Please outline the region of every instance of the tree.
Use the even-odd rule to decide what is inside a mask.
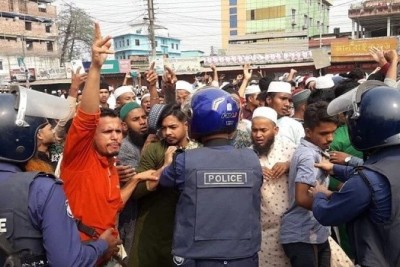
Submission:
[[[82,9],[77,7],[72,4],[65,3],[62,7],[57,19],[57,24],[59,32],[58,41],[59,46],[61,49],[61,65],[74,59],[81,59],[86,54],[90,54],[90,50],[93,38],[93,27],[94,23],[91,17]]]

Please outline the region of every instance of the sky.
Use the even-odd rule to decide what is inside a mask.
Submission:
[[[220,0],[153,0],[154,4],[156,23],[168,28],[170,36],[181,39],[181,50],[201,50],[209,55],[211,46],[217,49],[221,47],[221,19]],[[129,24],[134,23],[141,23],[147,16],[147,0],[104,0],[100,1],[96,0],[56,0],[55,4],[59,6],[65,3],[72,3],[85,10],[95,19],[100,23],[103,35],[109,35],[114,36],[129,31]],[[347,15],[347,11],[351,3],[358,3],[362,0],[331,0],[332,5],[330,13],[330,33],[336,27],[340,27],[340,32],[351,31],[351,21]]]

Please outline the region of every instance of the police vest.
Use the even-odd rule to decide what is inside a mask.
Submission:
[[[364,165],[363,168],[380,173],[388,179],[391,189],[391,217],[389,222],[381,224],[373,223],[370,219],[367,212],[350,224],[350,229],[354,240],[357,263],[363,266],[384,266],[390,267],[399,266],[400,262],[400,198],[399,157],[388,156],[375,163],[368,165]],[[369,171],[363,171],[364,175],[363,179],[369,187],[372,195],[372,201],[370,209],[377,208],[374,204],[374,195],[376,191],[380,189],[379,186],[372,186],[368,178]]]
[[[173,243],[172,254],[180,257],[194,259],[238,259],[252,256],[260,250],[261,237],[260,214],[260,190],[262,182],[262,172],[258,157],[252,149],[239,149],[221,150],[210,147],[204,147],[185,151],[185,184],[177,205]]]
[[[45,259],[45,251],[42,244],[42,236],[41,232],[33,227],[30,218],[28,211],[28,203],[29,189],[30,185],[36,177],[42,173],[35,172],[20,172],[10,175],[0,183],[0,232],[5,235],[12,247],[13,252],[19,255],[22,262],[34,262],[38,259]],[[4,264],[0,262],[1,267]],[[40,267],[45,265],[36,265]],[[0,175],[5,175],[2,172]]]

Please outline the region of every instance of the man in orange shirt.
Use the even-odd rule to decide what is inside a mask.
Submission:
[[[111,37],[102,38],[98,24],[95,23],[95,38],[92,48],[92,61],[87,80],[82,95],[82,100],[67,136],[64,151],[64,156],[61,168],[61,176],[64,181],[64,189],[74,216],[79,222],[78,226],[82,240],[95,239],[108,228],[117,229],[116,224],[119,211],[130,196],[138,183],[143,177],[152,177],[147,173],[134,175],[121,191],[118,176],[114,163],[120,148],[122,137],[121,122],[117,114],[112,110],[107,108],[99,110],[100,70],[108,55],[114,52],[110,51]],[[116,229],[114,235],[119,236]]]

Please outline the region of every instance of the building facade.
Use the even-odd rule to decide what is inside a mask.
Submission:
[[[32,81],[39,79],[47,79],[52,75],[56,75],[59,68],[60,63],[56,39],[58,34],[57,28],[55,23],[56,15],[56,7],[51,4],[54,0],[0,0],[0,82],[21,81],[25,81],[27,77]],[[63,75],[66,75],[64,70]]]
[[[148,28],[148,24],[142,23],[144,24],[137,24],[131,25],[132,27],[131,32],[124,34],[115,36],[113,39],[113,43],[115,51],[115,59],[128,59],[132,56],[147,56],[151,55],[151,45],[149,39]],[[156,25],[155,30],[155,34],[156,56],[167,56],[172,58],[176,57],[180,57],[181,53],[180,47],[181,49],[180,39],[176,38],[170,37],[167,29]]]
[[[400,0],[391,0],[387,1],[377,0],[370,0],[352,4],[349,9],[348,14],[349,17],[352,21],[352,35],[353,39],[362,38],[374,37],[395,36],[400,35]]]
[[[328,0],[221,0],[222,34],[222,47],[226,49],[230,39],[250,34],[258,34],[273,33],[281,35],[286,33],[290,34],[312,36],[319,34],[324,34],[329,32],[329,11],[331,4]]]

